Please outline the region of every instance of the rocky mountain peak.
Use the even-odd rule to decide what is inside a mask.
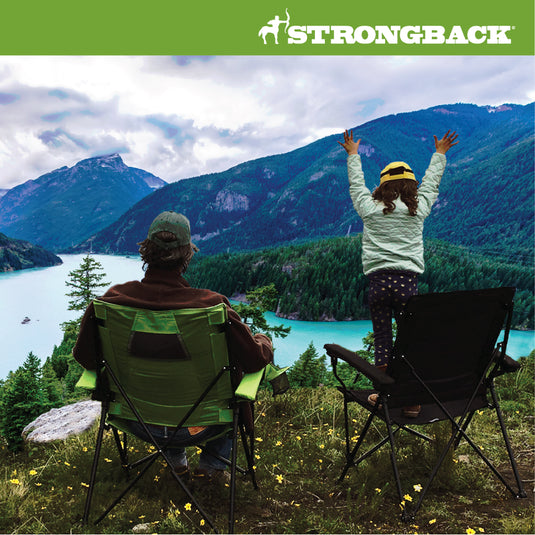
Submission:
[[[121,157],[118,153],[114,153],[110,154],[104,155],[90,158],[79,161],[73,168],[80,169],[86,169],[92,167],[109,168],[116,171],[123,171],[128,169],[124,163]]]

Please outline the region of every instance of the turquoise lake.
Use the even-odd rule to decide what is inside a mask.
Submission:
[[[0,352],[0,380],[21,365],[30,351],[42,359],[50,356],[54,346],[60,343],[62,338],[61,323],[78,317],[79,312],[67,311],[69,298],[64,295],[68,291],[65,284],[69,272],[78,267],[84,255],[61,255],[64,265],[52,267],[0,273],[0,340],[2,340]],[[278,365],[289,365],[303,353],[311,342],[322,355],[324,343],[337,343],[352,350],[363,349],[362,338],[372,329],[371,321],[329,322],[308,322],[282,319],[269,312],[267,316],[269,324],[291,326],[292,330],[287,339],[274,339],[275,361]],[[93,255],[101,263],[106,274],[105,282],[112,284],[143,278],[140,258],[102,255]],[[515,358],[529,354],[535,347],[535,331],[512,331],[506,353]],[[29,321],[22,323],[27,317]]]

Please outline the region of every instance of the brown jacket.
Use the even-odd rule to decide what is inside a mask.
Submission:
[[[228,300],[225,296],[209,290],[192,288],[177,271],[149,268],[141,281],[132,281],[112,287],[99,299],[106,302],[138,308],[154,310],[173,310],[187,308],[203,308],[222,303],[227,304],[230,323],[229,335],[230,357],[232,364],[236,366],[239,374],[258,371],[274,360],[271,340],[264,334],[252,334],[248,326],[242,322],[237,313],[232,309]],[[83,316],[79,335],[73,351],[74,358],[86,369],[96,369],[96,331],[97,327],[93,305],[90,305]]]

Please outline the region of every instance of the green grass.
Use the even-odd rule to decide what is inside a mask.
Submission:
[[[423,504],[414,524],[404,524],[400,518],[400,508],[386,446],[350,473],[341,484],[336,483],[344,462],[343,416],[341,396],[335,388],[296,389],[276,398],[263,390],[256,405],[256,464],[260,490],[254,491],[249,481],[238,481],[236,504],[236,531],[246,533],[451,533],[533,533],[533,396],[519,396],[524,402],[510,407],[505,416],[523,477],[532,481],[525,484],[529,499],[515,500],[464,442],[447,459]],[[50,444],[28,446],[25,451],[15,454],[2,447],[0,457],[0,533],[131,533],[134,526],[145,523],[148,533],[196,533],[210,531],[194,508],[189,510],[188,501],[166,472],[165,463],[157,461],[133,491],[98,525],[81,526],[79,522],[82,514],[96,434],[92,431],[65,441]],[[436,454],[436,446],[423,444],[412,436],[399,434],[400,470],[405,493],[414,501]],[[94,502],[94,518],[125,485],[126,479],[115,452],[112,435],[105,438]],[[501,436],[490,411],[481,411],[470,425],[471,434],[498,466],[506,466],[506,451],[500,446]],[[200,490],[199,498],[213,514],[218,529],[226,531],[227,493],[225,486]],[[440,443],[447,439],[448,425],[439,422],[430,429]],[[358,407],[351,407],[351,422],[359,429],[367,414]],[[145,442],[131,440],[131,455],[146,453],[148,447]],[[500,378],[502,396],[512,390],[511,378]],[[196,447],[190,450],[190,462],[194,467],[198,456]],[[527,376],[518,388],[525,390],[534,382]],[[379,424],[371,430],[376,437],[385,433]]]

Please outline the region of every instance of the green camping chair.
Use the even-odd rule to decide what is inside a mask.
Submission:
[[[221,304],[207,308],[157,311],[127,307],[95,300],[94,305],[98,326],[101,366],[98,372],[85,371],[78,385],[93,389],[93,398],[102,401],[102,411],[83,519],[84,525],[88,521],[96,479],[97,469],[104,431],[111,427],[123,466],[127,471],[144,465],[133,480],[95,522],[100,522],[134,486],[161,455],[171,467],[166,451],[166,443],[157,443],[146,424],[171,427],[170,434],[183,427],[225,425],[225,432],[232,432],[231,459],[218,458],[230,467],[229,532],[233,533],[236,472],[250,476],[254,489],[258,488],[253,464],[254,452],[254,429],[247,429],[239,419],[240,405],[253,400],[263,375],[276,382],[283,378],[285,369],[279,371],[271,365],[265,370],[245,376],[236,389],[232,386],[226,335],[228,321],[226,305]],[[139,422],[155,448],[155,452],[133,463],[128,462],[127,436],[129,429],[127,420]],[[180,477],[171,469],[174,478],[211,528],[216,531],[213,521]],[[237,465],[237,439],[240,433],[247,465],[245,469]],[[123,433],[122,441],[119,432]]]

